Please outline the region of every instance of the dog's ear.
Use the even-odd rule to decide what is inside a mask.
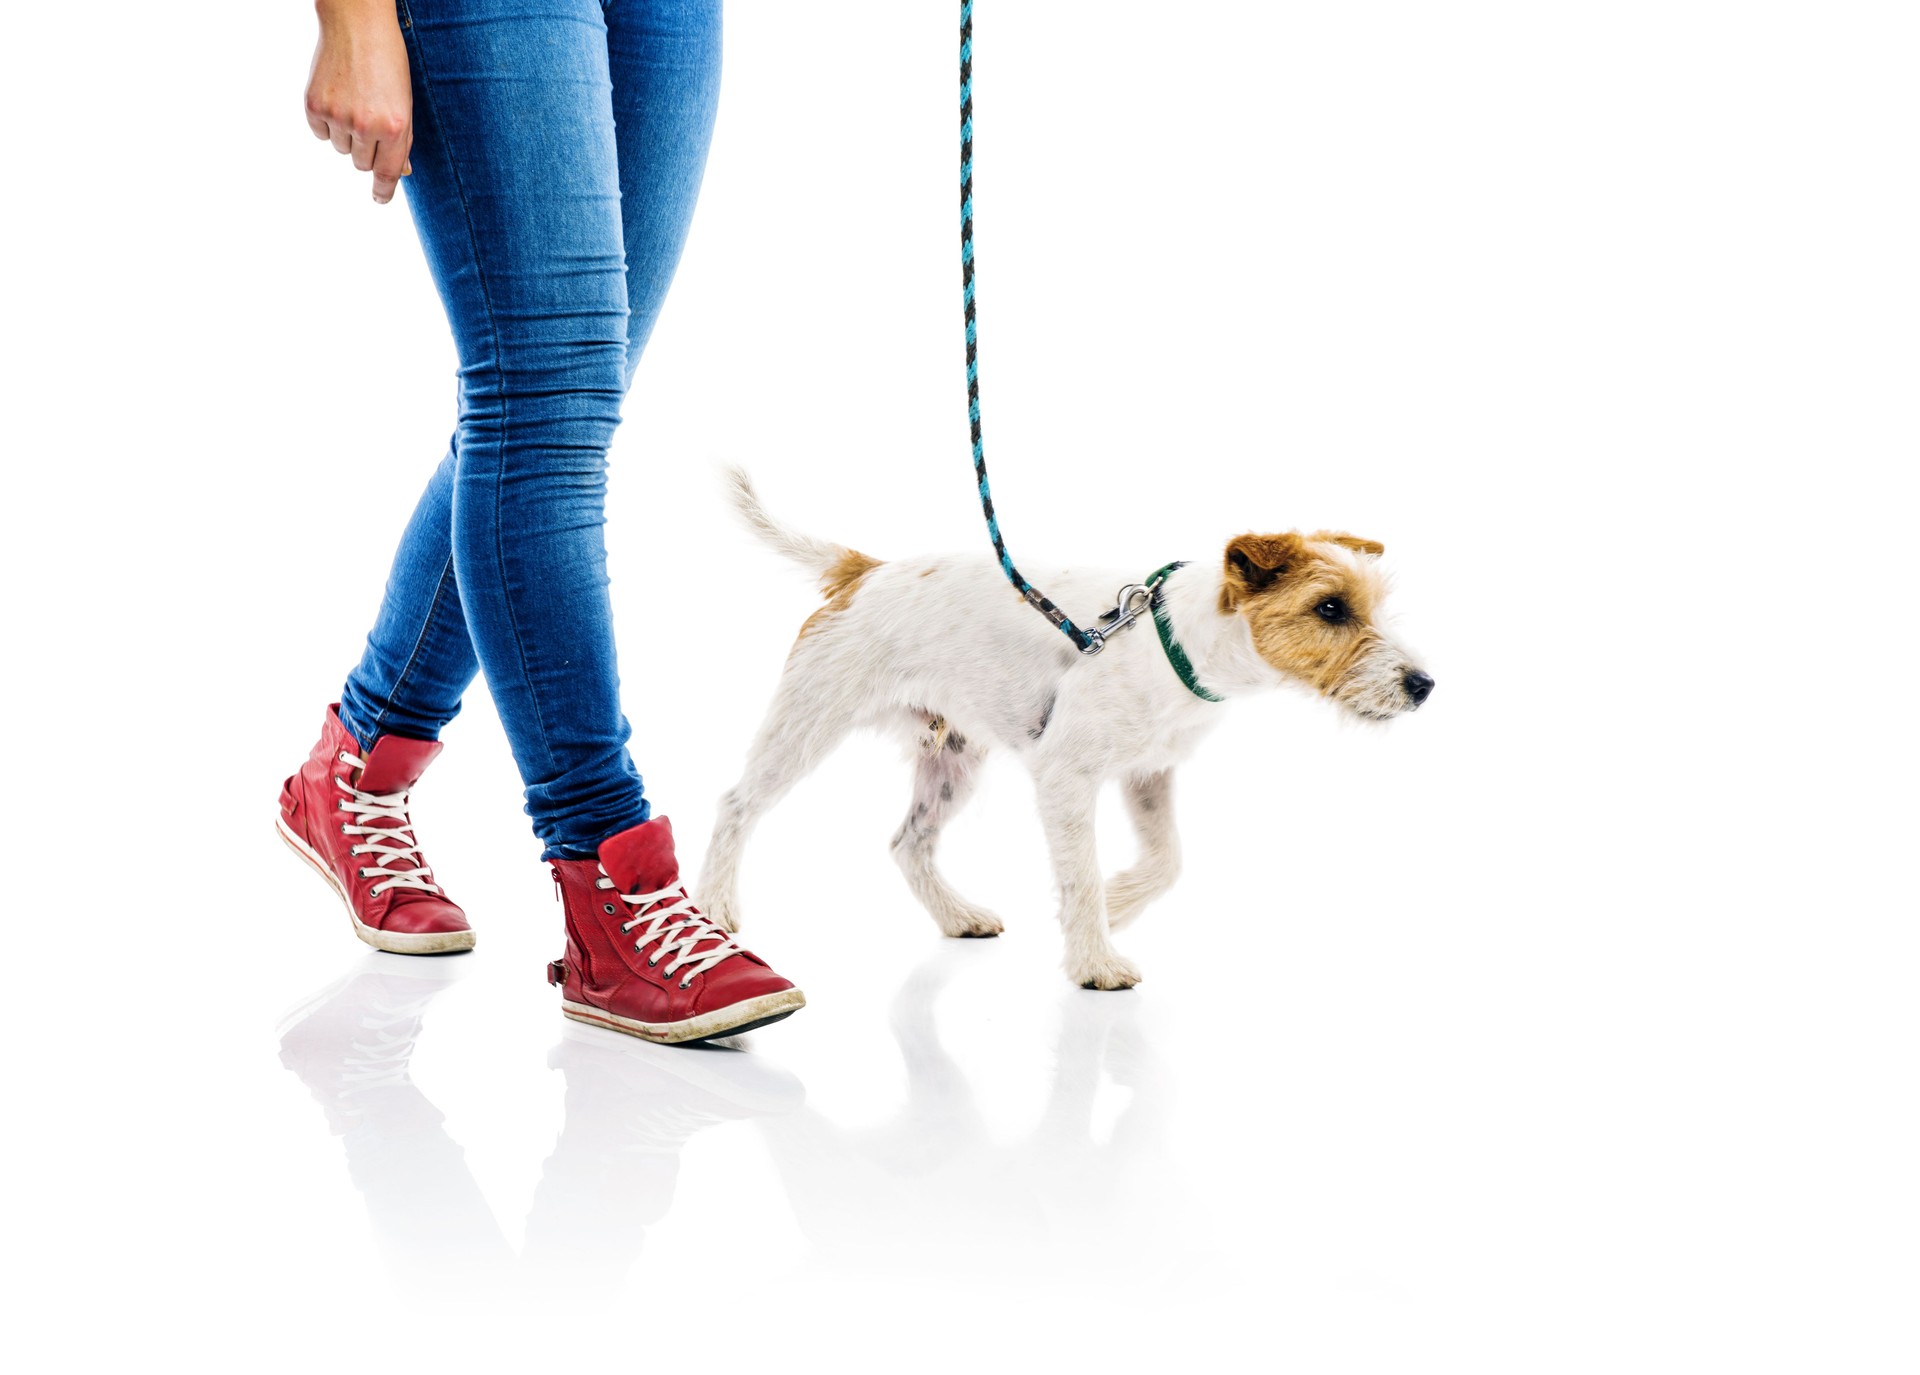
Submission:
[[[1377,557],[1384,553],[1385,546],[1379,542],[1362,538],[1344,532],[1322,530],[1309,537],[1314,541],[1331,543],[1368,557]]]
[[[1303,538],[1296,531],[1282,534],[1245,534],[1232,539],[1226,546],[1222,598],[1223,609],[1232,610],[1245,597],[1274,585],[1301,562],[1305,553]]]

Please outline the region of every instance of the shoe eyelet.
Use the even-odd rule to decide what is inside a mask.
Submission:
[[[362,881],[368,878],[368,870],[364,867],[357,870],[358,876]]]
[[[608,903],[603,905],[603,911],[608,915],[617,915],[617,910],[614,904]]]
[[[690,981],[681,981],[678,986],[683,991],[690,988]]]
[[[658,962],[658,957],[650,957],[647,962],[649,968],[652,968],[656,966]],[[642,948],[636,944],[636,950]]]

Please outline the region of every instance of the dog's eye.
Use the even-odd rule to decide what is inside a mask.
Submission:
[[[1330,624],[1343,624],[1351,619],[1351,610],[1342,599],[1335,597],[1324,600],[1314,608],[1316,614],[1324,621]]]

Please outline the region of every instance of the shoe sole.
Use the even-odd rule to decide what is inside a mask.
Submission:
[[[688,1019],[666,1023],[650,1023],[619,1016],[588,1005],[562,1000],[563,1015],[577,1022],[616,1031],[658,1044],[681,1044],[743,1033],[787,1018],[805,1005],[804,995],[797,987],[749,999]]]
[[[368,926],[359,919],[345,890],[322,858],[289,828],[284,817],[276,817],[276,829],[282,840],[321,877],[341,900],[350,918],[356,936],[369,946],[388,953],[405,954],[437,954],[469,950],[475,947],[476,937],[472,931],[410,933],[386,932]]]

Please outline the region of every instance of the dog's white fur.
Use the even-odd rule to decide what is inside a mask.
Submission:
[[[1187,690],[1169,663],[1148,616],[1112,639],[1101,654],[1087,658],[1020,598],[989,556],[944,556],[874,564],[842,546],[793,532],[769,517],[744,472],[730,471],[733,500],[751,529],[773,547],[831,583],[834,569],[849,570],[851,587],[808,623],[795,645],[740,782],[723,797],[697,893],[703,911],[729,931],[739,925],[738,875],[743,846],[755,822],[857,726],[871,726],[901,737],[916,760],[911,809],[890,847],[911,888],[948,936],[997,936],[1002,922],[956,893],[934,865],[937,834],[967,800],[983,757],[993,747],[1013,751],[1032,771],[1059,889],[1067,972],[1077,984],[1104,989],[1129,988],[1142,976],[1109,939],[1173,884],[1181,862],[1171,803],[1172,773],[1226,709]],[[1232,562],[1178,569],[1163,588],[1171,623],[1202,684],[1228,699],[1302,680],[1261,653],[1246,615],[1223,609]],[[1403,649],[1369,628],[1367,645],[1336,684],[1316,686],[1359,716],[1382,718],[1415,706],[1403,686],[1412,663]],[[1103,884],[1095,848],[1093,817],[1097,793],[1108,779],[1118,779],[1141,847],[1138,863]],[[1078,611],[1111,606],[1118,589],[1141,575],[1039,568],[1036,580],[1058,604]],[[1311,548],[1323,572],[1373,579],[1370,554],[1318,541]]]

